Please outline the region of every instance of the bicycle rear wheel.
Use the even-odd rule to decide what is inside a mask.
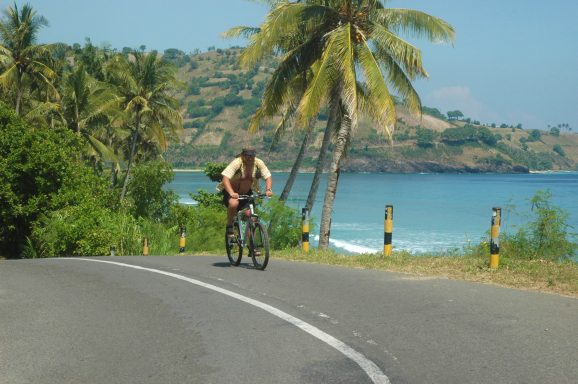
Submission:
[[[249,242],[250,252],[255,268],[260,270],[264,270],[268,264],[269,256],[269,242],[268,235],[264,226],[261,223],[257,222],[251,224],[251,230]]]
[[[227,256],[231,264],[231,265],[238,266],[240,263],[242,258],[243,248],[239,244],[240,239],[239,232],[239,227],[238,223],[234,223],[233,228],[234,236],[229,236],[226,231],[225,237],[225,241]]]

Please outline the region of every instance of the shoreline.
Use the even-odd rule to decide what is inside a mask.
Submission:
[[[342,171],[342,173],[356,173],[365,174],[369,173],[384,174],[453,174],[459,175],[457,174],[523,174],[525,173],[507,172],[396,172],[364,171]],[[530,170],[527,174],[555,174],[578,173],[578,170]],[[205,169],[197,168],[173,168],[173,172],[186,173],[202,173]],[[289,173],[291,169],[270,169],[271,172],[284,173]],[[306,173],[311,174],[316,173],[314,169],[307,169],[300,170],[300,173]]]

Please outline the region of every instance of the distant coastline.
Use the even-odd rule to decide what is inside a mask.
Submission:
[[[191,168],[193,169],[183,168],[174,168],[173,171],[176,172],[203,172],[203,169]]]

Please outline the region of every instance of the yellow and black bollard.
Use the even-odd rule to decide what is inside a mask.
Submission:
[[[143,256],[148,256],[149,253],[148,240],[145,236],[143,246]]]
[[[393,205],[386,205],[385,211],[384,232],[384,256],[390,256],[392,251],[392,240],[393,218]]]
[[[303,208],[302,211],[302,250],[305,252],[309,252],[309,212],[307,208]]]
[[[499,236],[501,221],[501,208],[494,207],[492,212],[491,229],[490,254],[490,268],[498,268],[500,263],[499,246]]]
[[[186,238],[185,227],[183,227],[185,226],[181,227],[179,245],[179,255],[182,256],[184,255],[185,251]]]

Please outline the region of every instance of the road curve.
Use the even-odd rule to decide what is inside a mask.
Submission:
[[[439,383],[576,383],[578,376],[576,356],[578,341],[578,299],[458,281],[421,278],[409,275],[295,263],[273,260],[267,272],[256,271],[247,264],[231,268],[224,257],[107,257],[83,259],[0,260],[0,383],[190,383]]]

